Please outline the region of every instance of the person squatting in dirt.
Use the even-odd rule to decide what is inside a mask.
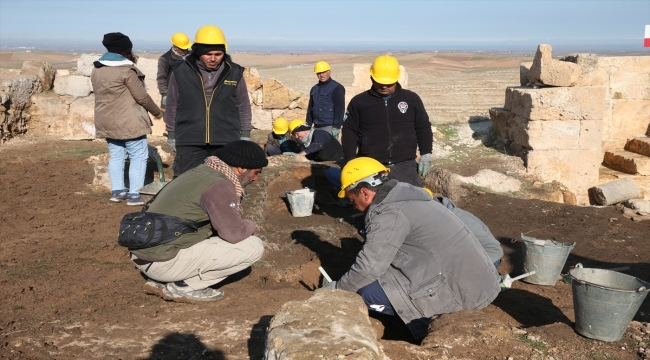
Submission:
[[[144,184],[147,160],[149,155],[147,134],[151,134],[151,121],[148,112],[154,115],[155,119],[162,119],[163,113],[147,93],[144,84],[144,75],[136,66],[137,58],[132,52],[132,43],[127,35],[117,32],[105,34],[102,43],[108,51],[93,63],[94,67],[91,74],[91,81],[95,94],[94,120],[97,138],[106,138],[110,156],[108,164],[108,171],[112,190],[110,201],[119,202],[126,200],[127,205],[143,205],[144,202],[138,191]],[[125,162],[127,154],[130,160],[129,171],[129,189],[125,188],[124,179]]]
[[[283,153],[296,153],[300,151],[300,147],[298,145],[293,139],[289,131],[289,124],[287,120],[283,118],[277,118],[273,123],[272,132],[268,134],[267,141],[264,146],[264,149],[268,156],[279,155]]]
[[[346,163],[357,157],[369,157],[377,160],[392,170],[388,177],[417,186],[421,185],[420,176],[425,177],[430,168],[433,136],[428,115],[420,97],[416,93],[402,88],[398,81],[400,74],[399,63],[394,57],[387,55],[376,57],[370,69],[372,88],[353,97],[348,106],[342,129],[341,139]],[[327,179],[336,179],[340,177],[340,169],[331,168]],[[416,163],[416,152],[419,147],[420,161]]]
[[[313,128],[304,121],[297,119],[290,122],[289,129],[293,137],[300,146],[300,150],[297,155],[305,156],[307,159],[315,161],[341,161],[343,158],[343,150],[341,145],[337,139],[329,132],[318,128]]]
[[[350,161],[343,168],[339,198],[347,196],[355,208],[365,214],[365,242],[353,265],[339,280],[326,283],[323,288],[344,290],[359,293],[369,309],[402,321],[416,340],[425,337],[431,316],[463,310],[479,310],[491,303],[500,292],[500,277],[490,258],[467,226],[442,204],[432,198],[423,188],[388,178],[389,168],[372,158],[361,157]]]
[[[165,123],[168,136],[168,145],[173,146],[176,153],[173,167],[175,177],[203,163],[208,156],[215,155],[216,151],[228,143],[237,140],[249,140],[252,127],[251,107],[243,74],[244,68],[233,62],[227,53],[228,47],[224,33],[217,27],[208,24],[197,31],[191,53],[183,62],[174,67],[167,90]]]
[[[314,71],[319,81],[310,91],[310,96],[306,116],[306,122],[308,125],[328,132],[337,138],[341,130],[341,126],[343,122],[345,109],[345,89],[342,85],[331,78],[331,67],[326,61],[318,61],[314,67]]]
[[[131,251],[131,259],[148,279],[147,285],[162,291],[163,298],[200,301],[211,301],[224,297],[224,291],[209,287],[222,281],[227,277],[249,267],[263,256],[264,248],[261,240],[255,236],[256,226],[252,220],[241,218],[241,202],[245,186],[256,181],[263,168],[269,163],[261,147],[250,141],[238,140],[229,143],[206,159],[204,164],[200,165],[176,178],[163,188],[150,205],[147,211],[175,216],[189,222],[208,222],[195,232],[187,233],[168,243],[148,248]]]

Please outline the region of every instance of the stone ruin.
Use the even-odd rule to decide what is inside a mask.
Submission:
[[[544,182],[557,181],[566,188],[564,202],[589,205],[588,189],[600,184],[601,163],[622,173],[616,176],[639,175],[647,178],[650,172],[650,56],[601,57],[591,54],[576,54],[557,60],[552,58],[550,45],[541,44],[532,63],[521,64],[521,86],[506,88],[504,108],[490,108],[490,115],[495,133],[510,150],[523,159],[528,173]],[[646,197],[650,199],[650,180],[638,179]]]

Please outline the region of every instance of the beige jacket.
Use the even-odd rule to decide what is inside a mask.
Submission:
[[[147,112],[157,116],[161,115],[161,110],[147,93],[144,86],[144,74],[133,65],[106,66],[97,61],[90,77],[95,94],[95,111],[94,115],[96,132],[96,137],[123,140],[137,138],[151,133],[151,120]]]

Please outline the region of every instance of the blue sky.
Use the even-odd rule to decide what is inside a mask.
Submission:
[[[433,47],[452,44],[533,44],[544,42],[555,44],[615,44],[641,50],[645,24],[650,24],[650,0],[462,0],[340,1],[288,0],[284,1],[168,0],[0,0],[0,47],[35,43],[66,44],[100,44],[103,33],[119,31],[131,37],[135,46],[166,47],[172,34],[177,31],[186,32],[192,39],[199,26],[212,24],[222,28],[233,50],[257,46],[268,47],[307,46],[315,49],[348,46],[405,47],[429,44]]]

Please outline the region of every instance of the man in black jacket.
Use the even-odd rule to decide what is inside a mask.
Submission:
[[[314,71],[319,79],[319,83],[313,86],[310,92],[310,97],[306,117],[306,122],[309,126],[313,126],[317,129],[325,130],[335,137],[338,137],[343,120],[345,108],[345,88],[340,84],[331,78],[331,69],[329,64],[324,61],[320,61],[315,64]]]
[[[165,109],[168,84],[173,67],[179,63],[183,62],[186,57],[190,54],[192,44],[187,36],[184,33],[178,32],[171,37],[172,47],[158,59],[157,82],[158,89],[161,96],[161,109]]]
[[[237,140],[250,140],[250,132],[252,128],[251,109],[243,73],[243,67],[231,61],[230,56],[226,54],[227,46],[225,37],[220,29],[209,24],[199,29],[196,34],[192,53],[185,61],[174,68],[169,83],[165,121],[169,139],[175,142],[174,176],[178,176],[190,169],[202,164],[207,157],[215,155],[216,151],[228,143]]]
[[[420,97],[415,93],[402,88],[398,81],[400,73],[398,61],[389,55],[383,55],[375,59],[370,70],[372,85],[371,89],[355,96],[348,105],[347,115],[342,132],[342,145],[346,162],[357,157],[372,157],[391,169],[389,177],[421,187],[420,175],[424,177],[430,168],[433,136],[428,115]],[[421,155],[419,164],[415,160],[418,147]]]

